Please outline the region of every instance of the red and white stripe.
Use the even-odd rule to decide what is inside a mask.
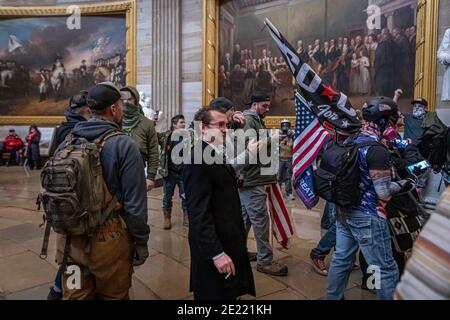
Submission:
[[[316,158],[322,147],[324,143],[330,136],[330,135],[323,127],[317,119],[314,119],[311,123],[294,142],[293,168],[294,176],[297,177],[307,169]]]
[[[267,190],[269,206],[269,210],[272,222],[272,231],[274,235],[276,240],[281,244],[283,248],[288,249],[290,244],[290,239],[294,233],[291,220],[283,198],[277,182],[269,187],[268,186]]]

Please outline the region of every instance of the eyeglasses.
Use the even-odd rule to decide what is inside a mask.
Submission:
[[[211,123],[207,123],[204,125],[210,126],[214,126],[219,128],[220,129],[228,129],[228,123],[226,122],[219,122],[215,123],[213,122],[209,122]]]

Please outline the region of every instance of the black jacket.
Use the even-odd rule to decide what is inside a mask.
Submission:
[[[101,153],[101,160],[103,176],[107,187],[111,194],[118,196],[119,201],[122,205],[125,213],[124,219],[136,245],[147,245],[150,230],[147,222],[148,218],[147,207],[147,196],[144,167],[142,157],[137,146],[131,138],[125,135],[118,135],[107,140]],[[94,118],[87,121],[79,122],[71,132],[76,137],[83,137],[91,141],[110,130],[120,130],[119,126],[114,123]]]
[[[255,290],[253,276],[247,253],[246,242],[246,234],[241,211],[241,205],[237,186],[236,175],[231,166],[215,164],[211,165],[203,164],[194,164],[194,155],[191,156],[192,164],[185,164],[183,174],[189,221],[189,240],[191,256],[191,291],[194,291],[194,298],[201,300],[214,300],[233,299],[245,294],[255,295]],[[212,259],[224,251],[233,261],[237,276],[231,276],[225,281],[226,274],[220,274],[217,270]],[[211,146],[203,142],[201,148],[211,150]]]

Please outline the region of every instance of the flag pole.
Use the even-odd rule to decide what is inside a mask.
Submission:
[[[270,240],[270,244],[272,248],[272,252],[274,248],[273,245],[273,237],[274,239],[273,232],[273,226],[272,215],[270,211],[269,191],[268,189],[267,189],[266,189],[267,194],[266,201],[267,213],[269,217],[269,224]]]

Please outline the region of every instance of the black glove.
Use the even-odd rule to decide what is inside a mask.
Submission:
[[[133,266],[139,266],[145,263],[146,259],[150,256],[149,255],[148,247],[143,245],[135,245],[135,251],[133,261]]]
[[[407,192],[413,191],[416,186],[416,181],[415,181],[412,179],[409,178],[407,179],[402,180],[393,182],[398,185],[400,190],[396,193],[397,195],[402,194],[409,193]]]

